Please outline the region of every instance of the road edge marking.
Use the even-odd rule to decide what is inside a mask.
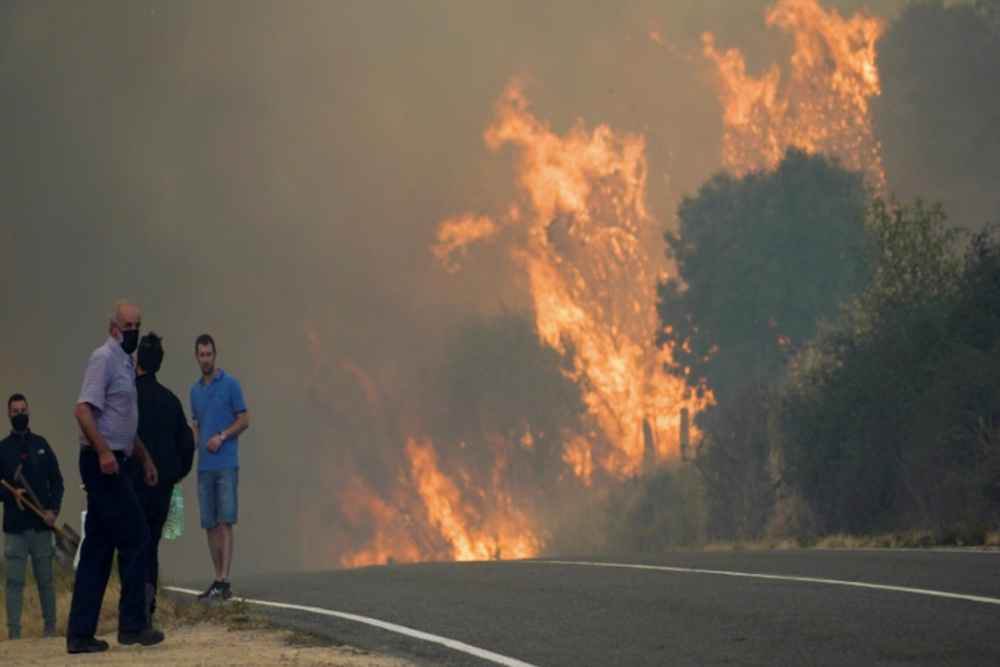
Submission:
[[[996,605],[1000,605],[1000,598],[963,594],[937,590],[907,587],[856,581],[785,575],[707,569],[657,565],[579,561],[545,560],[536,560],[532,561],[520,561],[524,563],[535,563],[555,565],[565,565],[618,568],[715,575],[772,580],[779,580],[842,586],[916,594]]]
[[[406,636],[441,645],[453,650],[469,654],[481,659],[509,667],[537,667],[529,663],[484,649],[456,640],[385,621],[347,612],[342,612],[318,607],[246,598],[233,598],[243,602],[260,606],[300,611],[357,622]],[[165,590],[192,595],[199,595],[201,591],[173,586],[163,586]]]

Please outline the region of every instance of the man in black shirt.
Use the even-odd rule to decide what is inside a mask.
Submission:
[[[146,586],[147,614],[151,621],[154,612],[158,579],[158,547],[169,511],[173,489],[191,470],[195,450],[193,436],[179,399],[155,379],[163,358],[162,338],[151,332],[140,340],[137,353],[138,434],[159,471],[159,482],[152,487],[141,484],[135,485],[150,533],[150,540],[148,544]]]
[[[57,459],[46,440],[28,430],[29,408],[26,398],[21,394],[15,394],[8,399],[8,412],[12,426],[12,433],[0,443],[0,478],[19,490],[15,495],[0,484],[0,496],[4,504],[3,530],[5,535],[6,587],[6,608],[9,639],[19,639],[21,630],[20,624],[27,559],[31,558],[43,614],[45,636],[54,636],[56,628],[56,602],[53,580],[53,528],[60,510],[64,492],[64,486]],[[31,500],[22,481],[27,482],[45,513],[45,519],[41,518],[22,504],[22,500]]]

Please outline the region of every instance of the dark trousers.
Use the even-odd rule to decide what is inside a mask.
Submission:
[[[159,569],[158,550],[164,526],[168,516],[173,488],[173,484],[152,487],[146,486],[140,475],[134,478],[135,487],[145,518],[149,532],[149,540],[147,544],[145,559],[145,599],[150,618],[155,611]]]
[[[121,470],[116,476],[101,474],[97,453],[92,448],[83,447],[79,457],[80,474],[86,490],[87,512],[84,538],[75,580],[67,631],[68,638],[89,638],[96,634],[103,597],[110,574],[114,554],[117,549],[121,594],[119,602],[119,632],[138,632],[147,626],[145,602],[145,558],[149,532],[134,487],[130,467],[135,464],[116,452]]]

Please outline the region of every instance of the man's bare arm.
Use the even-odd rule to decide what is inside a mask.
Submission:
[[[238,415],[234,422],[222,432],[223,438],[227,440],[237,437],[245,431],[249,426],[249,413],[245,411]]]
[[[105,474],[116,474],[118,470],[118,464],[108,443],[98,430],[91,405],[85,402],[76,404],[74,415],[86,439],[98,454],[101,470]]]
[[[145,482],[149,486],[155,486],[158,481],[158,471],[153,460],[141,439],[136,435],[133,445],[133,455],[139,463],[143,466]]]
[[[206,448],[213,453],[217,451],[225,441],[236,437],[245,431],[249,426],[249,415],[246,410],[238,415],[236,419],[232,424],[222,431],[212,436],[206,444]]]
[[[111,450],[105,439],[98,431],[92,408],[89,403],[80,403],[75,406],[74,414],[77,421],[87,440],[94,448],[99,453]]]
[[[140,437],[137,435],[133,441],[133,446],[132,455],[138,463],[145,465],[147,461],[151,462],[151,458]]]

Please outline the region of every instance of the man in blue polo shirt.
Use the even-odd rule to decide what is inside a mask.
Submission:
[[[215,367],[216,347],[213,338],[207,334],[202,334],[195,341],[195,353],[202,377],[191,386],[190,398],[195,435],[198,445],[198,484],[201,524],[207,533],[208,545],[214,568],[215,576],[213,583],[199,598],[205,600],[231,598],[230,573],[234,543],[233,528],[238,518],[238,436],[249,427],[249,417],[240,385],[236,378]]]

